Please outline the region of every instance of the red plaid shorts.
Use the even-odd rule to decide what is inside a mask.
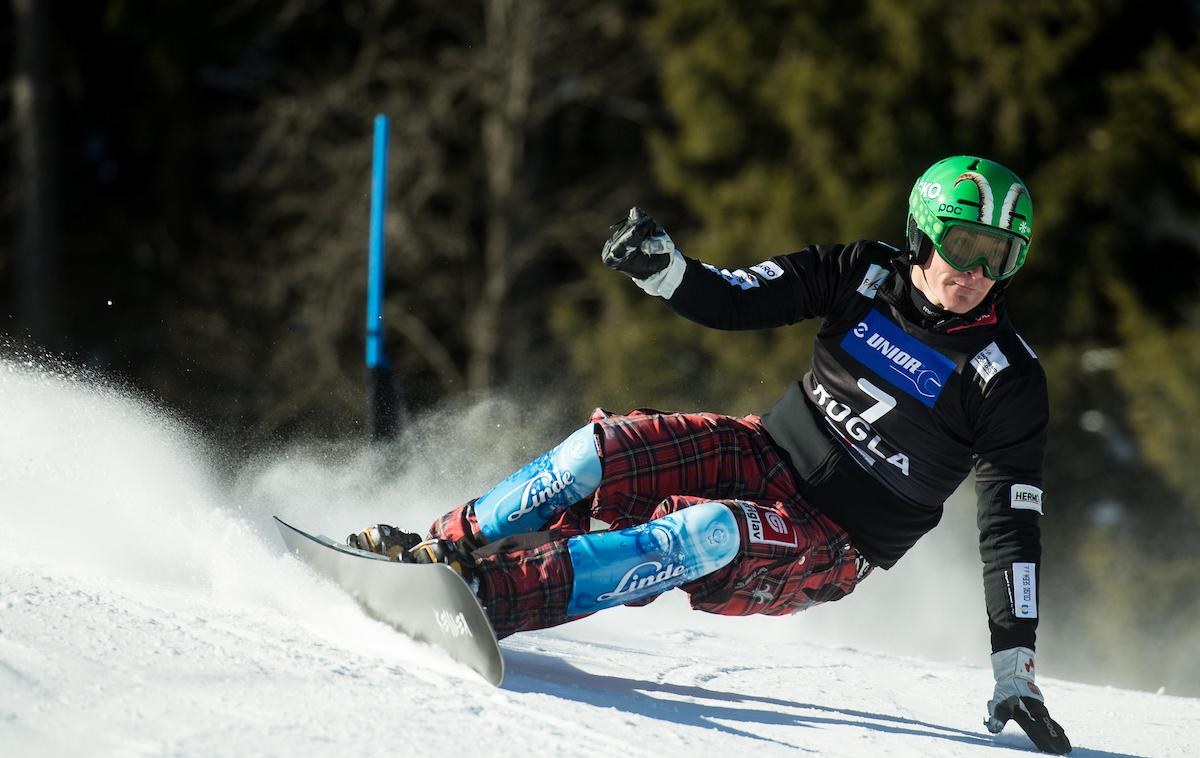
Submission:
[[[720,501],[730,508],[739,524],[741,547],[732,564],[683,586],[695,609],[727,615],[786,615],[848,595],[870,570],[843,529],[798,497],[795,474],[756,416],[736,418],[711,414],[667,414],[651,410],[636,410],[622,416],[598,409],[592,414],[603,478],[595,495],[573,506],[541,532],[503,539],[474,550],[480,593],[498,637],[572,621],[566,611],[573,585],[573,570],[566,539],[588,531],[592,518],[608,523],[611,529],[628,528],[700,502]],[[433,536],[482,544],[471,501],[440,518],[431,529]]]

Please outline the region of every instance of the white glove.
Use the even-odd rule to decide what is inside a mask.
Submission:
[[[1040,751],[1057,754],[1071,753],[1071,745],[1064,731],[1050,716],[1044,704],[1044,697],[1035,682],[1034,652],[1027,648],[1019,647],[1000,651],[992,654],[991,659],[994,677],[996,682],[992,699],[988,703],[988,718],[983,725],[994,734],[999,734],[1010,719],[1015,720]]]

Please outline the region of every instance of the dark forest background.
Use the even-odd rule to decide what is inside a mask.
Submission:
[[[363,327],[372,116],[393,117],[389,183],[387,345],[408,406],[416,414],[463,393],[524,392],[585,413],[594,405],[758,413],[804,368],[814,325],[733,335],[688,325],[598,262],[607,227],[635,203],[652,211],[689,255],[719,264],[748,264],[810,243],[902,238],[908,189],[927,164],[955,152],[989,156],[1018,171],[1031,189],[1037,217],[1030,258],[1009,292],[1014,319],[1043,361],[1051,380],[1053,424],[1047,464],[1046,599],[1070,672],[1082,679],[1200,694],[1200,9],[1196,2],[871,1],[367,0],[351,1],[9,0],[0,6],[0,300],[3,352],[44,351],[124,382],[188,419],[219,445],[246,452],[299,439],[346,440],[364,435]]]

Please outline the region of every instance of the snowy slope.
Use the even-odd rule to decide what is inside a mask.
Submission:
[[[706,756],[727,755],[1028,755],[1029,744],[1015,727],[994,738],[980,726],[991,686],[975,571],[947,571],[962,543],[948,523],[899,570],[876,577],[849,599],[791,619],[728,619],[690,612],[677,591],[644,609],[615,609],[579,623],[504,641],[509,677],[500,689],[363,615],[351,601],[284,554],[268,518],[274,512],[335,536],[384,517],[418,525],[485,485],[525,451],[479,445],[479,431],[494,426],[496,409],[457,411],[445,445],[417,436],[406,443],[403,465],[384,467],[370,453],[293,453],[262,461],[220,461],[183,428],[149,407],[84,380],[51,376],[37,369],[0,361],[0,755],[414,755],[418,754]],[[1078,755],[1200,756],[1200,701],[1054,680],[1051,656],[1043,652],[1044,684],[1052,711],[1071,736]],[[451,741],[449,748],[408,743],[423,733]],[[944,589],[934,599],[927,590],[932,581]]]

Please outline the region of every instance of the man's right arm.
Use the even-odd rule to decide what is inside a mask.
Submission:
[[[605,245],[603,258],[606,265],[627,274],[645,291],[663,298],[672,309],[693,321],[712,328],[731,330],[763,329],[785,325],[827,314],[845,277],[845,269],[849,264],[842,245],[810,247],[790,255],[776,256],[746,268],[722,269],[682,256],[661,226],[637,209],[632,209],[628,219],[613,227],[613,235]]]
[[[711,328],[730,330],[743,330],[772,328],[827,314],[836,293],[840,275],[837,258],[842,246],[812,247],[787,255],[777,256],[745,268],[723,269],[688,258],[684,275],[673,295],[665,301],[673,310],[691,320]]]

